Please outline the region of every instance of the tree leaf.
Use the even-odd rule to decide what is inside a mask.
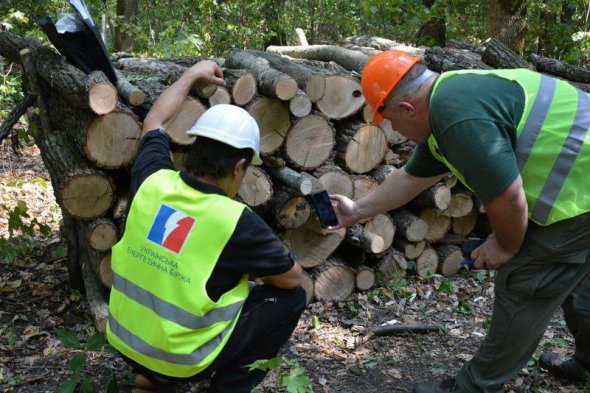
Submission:
[[[117,354],[119,353],[117,349],[112,346],[112,345],[107,343],[107,344],[104,345],[104,350],[108,352],[113,354]]]
[[[57,388],[56,393],[74,393],[75,390],[78,382],[77,378],[72,378]]]
[[[97,333],[89,338],[86,345],[87,350],[92,351],[100,351],[103,347],[105,343],[105,338],[104,333]]]
[[[69,365],[69,368],[72,372],[74,376],[75,376],[79,375],[80,371],[80,370],[85,363],[87,358],[85,354],[83,353],[79,353],[72,358]]]
[[[305,374],[305,370],[301,367],[295,367],[290,370],[289,374],[281,376],[279,383],[280,386],[285,388],[290,393],[304,393],[313,392],[312,386],[310,380]]]
[[[106,392],[109,393],[117,393],[120,391],[119,390],[116,377],[115,374],[112,374],[107,386]]]
[[[91,393],[94,391],[94,387],[92,378],[87,374],[81,374],[81,389],[82,393]]]
[[[64,330],[58,330],[57,333],[58,338],[65,347],[68,348],[80,349],[83,347],[82,346],[79,340],[76,335],[72,331]]]

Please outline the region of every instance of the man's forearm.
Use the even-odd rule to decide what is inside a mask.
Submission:
[[[161,94],[154,104],[146,117],[144,123],[142,136],[150,130],[163,126],[174,118],[188,94],[193,84],[197,78],[192,74],[185,73],[175,82]]]
[[[488,203],[484,204],[497,241],[501,248],[514,255],[518,252],[523,242],[528,224],[528,208],[520,176],[508,189]]]
[[[359,200],[356,204],[357,213],[360,219],[372,217],[377,214],[401,207],[413,199],[422,192],[438,182],[442,177],[442,175],[428,178],[421,178],[410,175],[406,172],[404,167],[388,175],[381,185]]]

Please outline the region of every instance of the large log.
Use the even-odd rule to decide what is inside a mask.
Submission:
[[[272,198],[273,192],[272,183],[269,176],[262,168],[250,165],[248,168],[239,190],[238,195],[246,204],[252,207],[256,207],[264,205]]]
[[[325,91],[323,96],[316,104],[318,109],[329,118],[337,120],[348,117],[358,112],[363,106],[365,102],[359,81],[353,77],[342,75],[329,75],[325,77]]]
[[[483,62],[480,55],[475,54],[468,51],[450,48],[431,47],[426,49],[426,62],[429,68],[438,73],[447,71],[467,69],[493,69]]]
[[[210,107],[220,104],[230,104],[232,100],[232,98],[230,94],[226,88],[222,87],[218,87],[213,95],[211,96],[207,99]]]
[[[316,269],[312,275],[314,279],[314,294],[316,299],[324,303],[332,301],[340,301],[344,300],[351,294],[355,287],[355,277],[352,269],[342,262],[334,258],[331,258]]]
[[[382,252],[386,250],[385,243],[382,237],[370,232],[366,231],[364,227],[358,223],[347,228],[346,233],[345,240],[355,246],[361,248],[367,252],[377,254]]]
[[[581,67],[572,65],[562,61],[545,57],[535,54],[530,54],[529,59],[539,72],[547,73],[561,77],[573,82],[590,83],[590,71],[589,67]]]
[[[461,192],[459,192],[452,195],[451,200],[448,210],[452,218],[462,217],[469,214],[473,209],[474,203],[472,198],[470,194]]]
[[[427,208],[422,210],[420,217],[423,220],[427,223],[429,229],[424,239],[428,242],[433,243],[441,241],[449,231],[452,225],[451,218],[443,215],[441,211],[431,208]]]
[[[306,93],[306,94],[312,102],[318,102],[324,95],[325,85],[324,76],[322,72],[315,71],[310,68],[300,65],[291,61],[287,58],[274,53],[255,50],[250,50],[246,52],[258,57],[265,59],[268,63],[270,67],[290,76],[296,81],[300,89]]]
[[[429,278],[437,272],[439,257],[437,253],[433,248],[428,246],[416,261],[416,271],[419,276],[423,278]]]
[[[285,142],[285,158],[297,167],[303,169],[313,169],[323,164],[331,156],[335,141],[334,131],[330,124],[324,117],[317,115],[309,115],[295,122],[287,134]]]
[[[119,70],[115,70],[117,78],[117,89],[120,95],[124,98],[126,102],[133,106],[137,106],[141,105],[145,102],[146,94],[134,85],[131,84]]]
[[[347,123],[342,125],[338,128],[337,139],[337,156],[344,168],[355,173],[366,173],[377,167],[384,157],[387,147],[386,139],[381,129],[372,125],[361,123]]]
[[[306,93],[302,90],[298,90],[296,94],[289,102],[289,110],[292,115],[296,117],[302,118],[310,114],[312,109],[312,102]]]
[[[453,39],[448,39],[446,43],[446,47],[457,49],[467,50],[480,55],[483,55],[486,49],[485,46],[481,45],[476,45],[460,41]]]
[[[264,97],[260,97],[253,102],[249,109],[249,113],[254,117],[258,124],[260,131],[260,152],[263,154],[271,154],[279,149],[283,143],[291,124],[288,108],[284,102],[274,98]]]
[[[277,225],[286,229],[295,229],[301,226],[309,219],[311,210],[309,203],[305,197],[296,194],[290,188],[284,187],[279,187],[274,189],[273,193],[273,197],[269,202],[269,214]]]
[[[493,68],[501,69],[524,68],[534,70],[534,66],[525,60],[507,46],[498,40],[490,37],[485,43],[486,49],[482,57],[482,61]]]
[[[396,229],[390,216],[386,214],[378,214],[370,219],[365,225],[365,230],[370,233],[376,234],[382,238],[384,242],[383,249],[388,249],[392,245],[395,234]]]
[[[379,258],[377,265],[378,274],[377,278],[379,279],[381,285],[385,286],[392,280],[405,276],[407,267],[407,261],[401,252],[393,248],[391,248],[381,256]]]
[[[232,97],[234,104],[240,106],[244,106],[251,102],[256,96],[258,91],[257,87],[256,76],[252,73],[246,70],[240,70],[224,69],[224,78],[226,82],[226,86]]]
[[[439,258],[439,271],[445,276],[450,276],[456,274],[460,271],[462,266],[461,263],[464,259],[462,255],[461,249],[457,246],[448,244],[449,245],[440,245],[435,248],[438,254]]]
[[[171,84],[178,80],[187,69],[187,67],[181,66],[175,63],[171,62],[145,58],[122,58],[116,61],[116,66],[123,70],[140,73],[157,77]],[[213,85],[208,85],[201,83],[195,83],[191,88],[192,93],[202,98],[207,98],[214,94],[217,87]]]
[[[358,201],[359,200],[369,193],[374,189],[378,187],[377,181],[371,177],[366,175],[356,175],[352,177],[354,186],[353,201]]]
[[[371,269],[365,266],[361,266],[356,270],[355,275],[355,285],[358,290],[363,291],[369,290],[375,284],[376,278],[375,272]]]
[[[339,194],[347,197],[352,198],[354,193],[354,184],[352,178],[343,170],[339,167],[334,165],[325,165],[316,169],[314,173],[320,182],[323,188],[330,194]]]
[[[370,47],[382,51],[394,49],[400,51],[405,52],[414,56],[424,57],[424,48],[410,46],[406,44],[380,37],[372,36],[351,36],[343,39],[339,43],[341,46],[352,45],[363,47]]]
[[[340,245],[344,239],[346,231],[345,229],[341,229],[331,232],[327,232],[321,229],[316,217],[312,214],[307,222],[302,226],[294,230],[289,230],[285,231],[285,243],[290,250],[296,262],[305,268],[309,268],[314,267],[325,261],[336,249]]]
[[[261,93],[267,96],[284,100],[289,100],[294,97],[297,92],[298,88],[297,82],[290,76],[282,72],[273,69],[267,60],[256,56],[246,51],[235,49],[230,49],[226,54],[226,59],[225,66],[229,68],[242,69],[247,69],[256,74],[258,87]]]
[[[478,213],[475,209],[468,214],[462,217],[454,218],[452,228],[453,233],[464,236],[466,236],[473,232],[476,226],[478,217]]]
[[[89,244],[96,250],[102,252],[110,250],[117,241],[118,237],[118,231],[116,226],[112,220],[108,218],[101,218],[92,222],[89,226]]]
[[[414,242],[418,242],[424,239],[429,230],[428,224],[423,220],[408,211],[404,209],[398,209],[391,213],[393,221],[398,231],[409,241]]]
[[[333,61],[350,71],[354,71],[360,74],[369,57],[360,52],[331,45],[311,45],[307,46],[269,46],[266,51],[276,53],[292,57],[325,62]]]
[[[177,114],[168,122],[164,124],[171,141],[179,145],[186,146],[190,145],[195,141],[196,137],[187,135],[186,131],[190,129],[196,122],[201,115],[207,110],[206,106],[197,99],[190,97],[186,97]]]
[[[419,206],[426,207],[433,207],[440,210],[444,210],[448,209],[451,201],[451,193],[450,188],[443,183],[438,183],[427,190],[420,194],[414,199],[412,203]]]
[[[424,241],[415,242],[411,242],[397,235],[394,239],[394,243],[396,247],[403,251],[404,256],[409,260],[415,260],[421,255],[424,250],[426,246],[426,242]]]

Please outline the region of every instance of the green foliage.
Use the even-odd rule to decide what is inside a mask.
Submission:
[[[8,212],[8,225],[9,239],[0,238],[0,254],[5,262],[9,262],[17,258],[23,258],[31,255],[34,243],[32,237],[36,230],[45,235],[50,234],[50,227],[38,221],[36,218],[30,219],[27,206],[24,201],[18,201],[16,206],[11,211],[6,205],[0,204],[0,208]]]
[[[252,371],[258,369],[266,372],[272,370],[278,370],[277,385],[290,393],[304,393],[313,392],[313,388],[310,380],[305,374],[305,370],[297,361],[284,357],[275,357],[277,358],[259,360],[247,366],[251,372]]]
[[[69,368],[71,375],[69,379],[58,387],[56,392],[61,393],[74,393],[79,386],[79,390],[83,393],[90,393],[94,391],[94,383],[92,377],[81,370],[86,364],[88,357],[87,352],[97,352],[103,349],[107,350],[107,347],[104,333],[97,333],[88,338],[85,347],[80,341],[74,332],[66,330],[59,330],[55,333],[64,347],[81,351],[77,353],[70,359]],[[116,393],[119,391],[116,379],[113,374],[107,386],[107,393]]]

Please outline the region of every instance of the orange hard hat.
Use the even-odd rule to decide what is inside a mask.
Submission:
[[[422,60],[418,57],[412,56],[404,52],[396,50],[389,50],[377,54],[371,57],[364,66],[361,79],[361,85],[365,98],[369,103],[373,111],[373,123],[378,126],[383,120],[382,115],[377,112],[387,97],[399,82],[409,71],[413,66]]]

